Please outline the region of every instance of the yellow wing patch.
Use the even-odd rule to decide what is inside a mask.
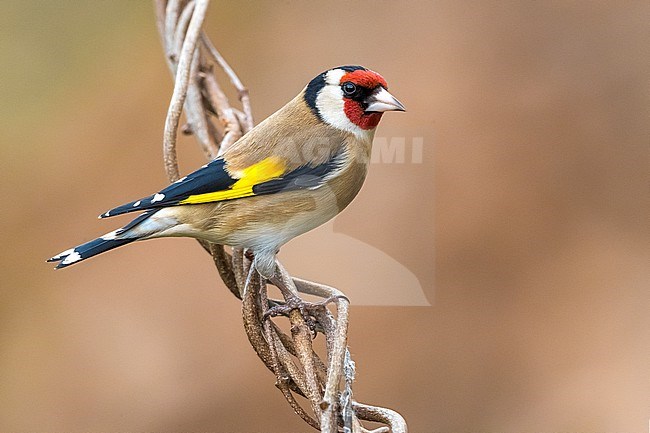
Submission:
[[[241,178],[236,182],[227,190],[213,192],[189,196],[189,197],[179,202],[179,204],[196,204],[214,202],[250,196],[254,195],[253,186],[280,177],[285,173],[286,166],[278,157],[268,157],[261,161],[248,167],[242,171]]]

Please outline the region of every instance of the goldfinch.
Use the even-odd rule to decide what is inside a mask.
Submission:
[[[404,106],[388,92],[385,79],[375,72],[360,66],[340,66],[319,74],[291,101],[258,125],[209,163],[154,194],[109,210],[99,217],[104,218],[131,212],[144,211],[125,226],[96,239],[65,251],[47,260],[57,263],[56,269],[66,267],[106,251],[135,241],[164,237],[191,237],[219,244],[246,248],[253,253],[255,267],[261,275],[270,278],[275,270],[275,256],[280,247],[291,239],[324,223],[342,211],[358,193],[366,176],[375,129],[385,111],[405,111]]]

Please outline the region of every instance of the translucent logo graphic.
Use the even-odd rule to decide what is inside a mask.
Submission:
[[[282,262],[293,275],[336,287],[349,297],[353,305],[374,306],[427,306],[431,305],[417,276],[409,269],[385,251],[364,242],[348,234],[335,231],[333,219],[323,225],[294,239],[282,248],[280,258]],[[375,137],[370,164],[422,164],[422,148],[423,140],[420,136],[409,140],[403,137],[386,138]],[[293,225],[317,215],[332,215],[338,213],[335,191],[323,195],[321,190],[315,198],[313,205],[288,226]]]

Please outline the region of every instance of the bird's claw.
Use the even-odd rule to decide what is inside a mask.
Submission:
[[[244,256],[251,262],[253,262],[254,261],[255,255],[253,251],[249,249],[246,249],[244,252]]]

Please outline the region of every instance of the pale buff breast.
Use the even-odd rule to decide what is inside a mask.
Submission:
[[[304,233],[328,221],[347,207],[360,190],[366,175],[369,155],[368,146],[351,149],[348,155],[350,159],[344,170],[320,187],[312,190],[287,191],[275,194],[250,197],[217,203],[181,206],[176,213],[179,223],[187,225],[186,236],[199,236],[213,242],[234,246],[241,246],[254,249],[276,249],[294,237]],[[358,147],[360,143],[347,143]]]

